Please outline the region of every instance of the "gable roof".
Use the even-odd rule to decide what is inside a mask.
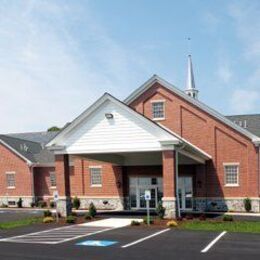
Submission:
[[[46,142],[51,139],[57,134],[57,132],[53,133],[41,132],[37,132],[35,133],[20,133],[12,134],[0,135],[0,142],[10,150],[29,164],[48,164],[54,162],[54,154],[45,147]],[[18,138],[22,136],[24,138]],[[34,139],[36,141],[30,141]]]
[[[192,144],[188,142],[176,134],[164,127],[160,125],[141,114],[137,112],[127,105],[114,97],[108,93],[106,93],[81,114],[65,128],[60,131],[59,134],[46,145],[49,149],[63,149],[63,138],[66,138],[67,134],[69,133],[81,125],[82,122],[100,108],[102,104],[109,100],[110,101],[126,111],[127,111],[136,118],[140,119],[146,125],[154,129],[158,132],[162,133],[165,139],[158,141],[165,145],[180,144],[185,144],[198,154],[204,159],[206,160],[211,158],[211,156]]]
[[[237,124],[239,124],[241,121],[242,126],[248,130],[248,131],[257,136],[260,137],[260,114],[247,114],[245,115],[236,115],[226,116],[228,119]]]
[[[183,91],[179,89],[175,86],[163,79],[157,75],[154,75],[128,96],[124,101],[127,105],[131,104],[131,103],[147,90],[155,83],[158,83],[165,87],[188,102],[199,108],[230,127],[248,138],[254,143],[258,145],[259,143],[260,145],[260,138],[254,134],[234,123],[230,120],[218,112],[200,101],[189,96]]]

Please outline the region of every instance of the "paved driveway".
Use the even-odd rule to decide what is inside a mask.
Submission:
[[[18,210],[12,210],[0,209],[0,223],[7,222],[15,220],[18,220],[30,217],[39,216],[43,216],[43,211],[39,210],[22,210],[24,209]]]

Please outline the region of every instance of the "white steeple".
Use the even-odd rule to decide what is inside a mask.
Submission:
[[[186,86],[185,93],[192,97],[196,99],[198,98],[198,92],[199,92],[196,88],[195,83],[193,71],[192,61],[191,59],[191,55],[188,55],[188,69],[187,73]]]

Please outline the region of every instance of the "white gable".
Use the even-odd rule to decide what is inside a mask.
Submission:
[[[86,117],[78,124],[59,139],[58,144],[56,141],[55,145],[65,146],[65,151],[72,154],[75,153],[101,153],[118,152],[141,151],[156,151],[163,150],[160,141],[171,141],[177,143],[179,140],[169,133],[159,127],[118,102],[115,102],[111,99],[106,99],[103,103],[98,106],[95,110]],[[113,119],[108,119],[104,116],[107,112],[113,114]]]

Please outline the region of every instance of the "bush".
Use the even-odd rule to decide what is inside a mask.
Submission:
[[[97,213],[95,205],[91,202],[89,206],[89,214],[93,219],[95,217]]]
[[[38,207],[43,208],[47,207],[47,205],[46,201],[41,200],[39,201],[38,201],[37,205],[38,203]]]
[[[71,215],[67,217],[66,218],[66,223],[70,224],[74,224],[76,221],[77,217]]]
[[[251,198],[250,200],[250,198],[246,198],[245,200],[244,198],[244,207],[246,211],[246,212],[250,212],[252,208]]]
[[[18,208],[22,208],[23,207],[22,204],[23,201],[22,198],[18,198],[20,199],[17,201],[17,206]]]
[[[0,208],[8,208],[8,205],[4,203],[2,204],[1,204]]]
[[[55,206],[55,202],[54,201],[50,201],[50,208],[54,208]]]
[[[144,219],[143,217],[143,222],[144,224],[148,224],[148,220],[146,216]],[[150,216],[150,224],[153,224],[154,222],[153,218]]]
[[[51,217],[52,216],[52,212],[49,210],[45,210],[43,213],[44,217]]]
[[[135,220],[132,220],[131,222],[131,226],[139,226],[140,224],[140,222]]]
[[[233,217],[230,215],[224,215],[223,217],[223,221],[233,221]]]
[[[80,207],[80,201],[76,196],[73,200],[73,209],[74,207],[77,211]]]
[[[86,220],[90,220],[94,218],[88,213],[86,213],[84,217],[85,219]]]
[[[178,225],[176,221],[170,220],[172,221],[167,222],[167,226],[171,228],[177,227]]]
[[[50,223],[54,222],[54,218],[50,216],[46,217],[44,217],[43,222],[44,223]]]
[[[35,202],[31,202],[30,205],[33,209],[36,205]]]
[[[72,211],[70,214],[72,216],[73,216],[77,217],[77,213]]]
[[[163,220],[165,213],[165,209],[166,211],[165,207],[163,207],[161,200],[158,204],[157,208],[156,209],[157,214],[161,220],[162,218]]]

